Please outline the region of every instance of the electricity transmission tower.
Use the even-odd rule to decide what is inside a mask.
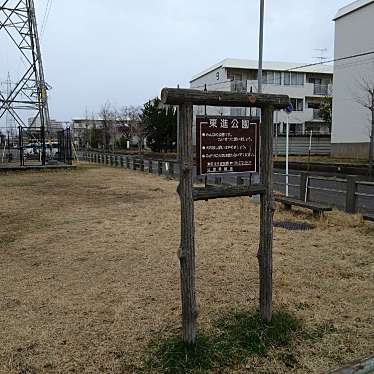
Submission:
[[[4,115],[9,114],[22,129],[33,130],[40,127],[40,140],[42,148],[42,164],[45,165],[46,159],[46,143],[45,145],[46,134],[49,130],[49,114],[47,94],[47,86],[45,81],[34,5],[34,0],[0,0],[0,34],[10,38],[12,46],[18,53],[24,63],[24,69],[18,81],[13,84],[9,94],[0,92],[0,120]],[[25,113],[32,113],[31,121],[25,118]]]

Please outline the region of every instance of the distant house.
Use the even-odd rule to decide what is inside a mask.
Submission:
[[[334,73],[333,115],[332,138],[332,155],[336,157],[368,158],[370,129],[369,111],[363,108],[357,101],[365,96],[361,83],[363,79],[370,81],[374,87],[374,54],[370,54],[335,62]],[[335,59],[338,59],[367,52],[374,51],[374,34],[373,30],[374,20],[374,0],[358,0],[339,10],[335,18]]]
[[[333,79],[333,69],[331,65],[322,65],[300,68],[299,67],[306,64],[298,63],[276,62],[265,62],[263,68],[263,93],[284,94],[289,96],[295,110],[290,116],[290,133],[297,135],[302,135],[311,131],[315,133],[330,135],[330,124],[324,122],[321,117],[320,112],[321,103],[325,100],[331,100]],[[192,77],[189,87],[203,90],[206,84],[208,90],[222,90],[236,92],[257,92],[258,86],[258,62],[253,60],[226,59]],[[218,114],[242,116],[249,115],[249,110],[242,108],[208,108],[209,114]],[[278,134],[284,134],[286,130],[286,113],[279,112],[274,115],[274,124]],[[205,108],[200,106],[197,110],[197,114],[204,114]]]

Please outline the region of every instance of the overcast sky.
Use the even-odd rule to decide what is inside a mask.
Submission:
[[[258,59],[259,0],[237,0],[233,1],[213,0],[105,0],[53,0],[42,42],[42,51],[47,82],[54,88],[50,93],[51,117],[60,120],[69,120],[73,117],[84,116],[86,111],[96,113],[107,100],[117,106],[128,105],[140,105],[159,94],[162,87],[180,85],[188,88],[190,77],[225,57]],[[320,55],[316,48],[327,48],[326,57],[333,57],[334,27],[332,20],[338,9],[348,4],[350,0],[265,0],[266,8],[264,59],[269,60],[297,62],[317,62],[313,57]],[[36,10],[40,28],[48,0],[35,0]],[[6,79],[6,73],[0,68],[0,80]]]

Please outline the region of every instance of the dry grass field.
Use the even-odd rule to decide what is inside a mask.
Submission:
[[[0,175],[0,373],[125,373],[140,372],[150,341],[167,334],[179,332],[180,322],[179,266],[177,256],[179,241],[179,205],[175,182],[138,172],[83,166],[74,171]],[[246,363],[227,369],[228,373],[323,373],[342,364],[374,353],[374,225],[337,212],[330,213],[323,220],[316,220],[306,211],[287,213],[280,210],[275,213],[275,220],[289,219],[315,224],[316,230],[297,233],[275,228],[274,255],[274,307],[291,313],[301,320],[306,330],[314,332],[317,338],[307,340],[296,337],[293,347],[294,361],[292,366],[286,366],[274,348],[265,357],[251,356]],[[258,303],[258,268],[256,256],[259,232],[259,206],[245,198],[196,203],[197,268],[197,290],[199,309],[199,329],[207,329],[216,317],[233,309],[255,310]]]

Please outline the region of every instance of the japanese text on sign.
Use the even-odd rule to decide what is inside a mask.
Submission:
[[[257,172],[259,149],[259,139],[258,135],[259,125],[258,121],[245,117],[210,117],[197,117],[196,122],[197,164],[197,175],[240,173]]]

